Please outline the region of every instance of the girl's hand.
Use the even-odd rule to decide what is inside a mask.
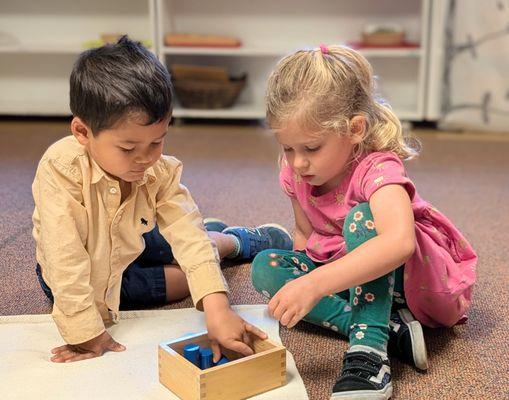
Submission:
[[[253,354],[252,343],[252,335],[259,337],[261,339],[266,339],[267,335],[262,331],[244,320],[230,308],[228,300],[224,293],[214,293],[205,297],[203,301],[207,328],[213,354],[213,361],[216,362],[220,359],[221,353],[219,345],[247,356]]]
[[[273,296],[268,305],[269,314],[279,321],[282,325],[291,328],[297,324],[304,316],[310,312],[323,296],[318,289],[318,285],[313,281],[311,273],[291,281],[286,284]]]

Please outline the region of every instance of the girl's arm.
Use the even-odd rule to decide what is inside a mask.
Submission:
[[[403,186],[397,185],[387,185],[376,191],[371,197],[369,201],[378,235],[364,243],[351,252],[339,259],[314,270],[308,274],[291,281],[278,291],[269,303],[269,312],[285,326],[292,327],[315,306],[321,298],[373,280],[388,273],[404,263],[413,253],[415,249],[415,235],[413,213],[409,196]]]
[[[310,278],[316,282],[322,296],[338,292],[373,280],[388,273],[406,262],[415,250],[415,232],[413,212],[410,199],[406,190],[400,185],[388,185],[379,189],[371,196],[369,203],[374,219],[377,235],[341,258],[309,273]]]
[[[293,246],[294,250],[305,250],[307,241],[313,230],[312,226],[309,220],[305,214],[302,208],[296,199],[291,198],[292,205],[294,213],[295,223],[294,245]]]

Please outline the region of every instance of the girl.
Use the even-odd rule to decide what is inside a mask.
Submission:
[[[281,60],[269,78],[267,94],[267,121],[284,151],[280,173],[281,186],[292,202],[295,219],[294,251],[268,250],[261,253],[253,261],[252,278],[255,288],[270,299],[268,312],[290,329],[301,319],[333,330],[349,338],[349,348],[344,357],[342,373],[333,388],[332,399],[388,399],[393,392],[387,351],[413,364],[420,370],[427,370],[427,358],[421,323],[429,327],[450,326],[464,322],[475,277],[476,254],[461,234],[443,214],[419,196],[412,181],[408,178],[401,160],[410,159],[418,154],[418,145],[403,136],[400,122],[390,109],[375,97],[372,69],[366,59],[354,50],[340,46],[326,47],[322,45],[319,49],[299,51]]]

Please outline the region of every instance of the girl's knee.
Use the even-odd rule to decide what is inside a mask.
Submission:
[[[273,287],[278,280],[277,264],[277,253],[269,249],[270,250],[265,250],[257,254],[253,260],[251,270],[251,277],[253,285],[258,292],[268,291],[271,292]]]
[[[356,206],[352,208],[346,216],[343,228],[343,235],[348,251],[352,251],[352,250],[368,240],[376,236],[376,231],[373,216],[368,202],[360,203]]]

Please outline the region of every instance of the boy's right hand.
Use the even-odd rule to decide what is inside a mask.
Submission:
[[[67,344],[53,349],[50,351],[54,354],[50,360],[54,362],[71,362],[83,360],[101,356],[103,354],[108,351],[121,352],[125,350],[125,347],[114,340],[106,330],[98,336],[92,339],[82,343],[73,345]]]

